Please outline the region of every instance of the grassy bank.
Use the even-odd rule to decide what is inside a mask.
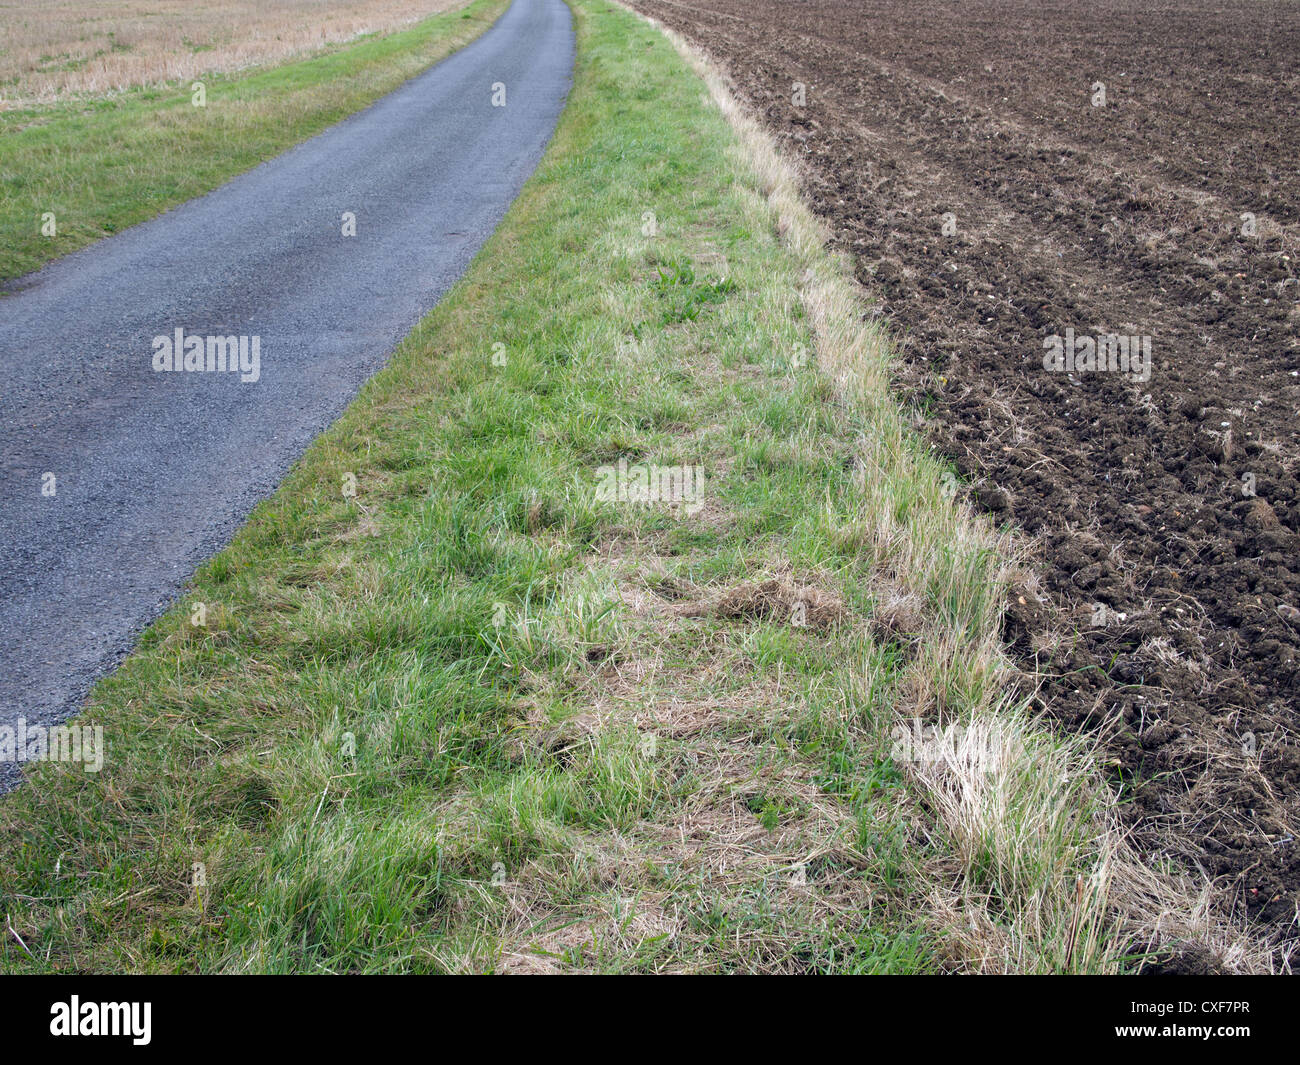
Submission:
[[[138,88],[100,99],[80,99],[0,112],[0,281],[14,279],[50,261],[210,190],[362,108],[481,34],[507,6],[507,0],[477,0],[460,9],[438,14],[407,30],[328,52],[314,58],[241,75],[214,75],[203,79],[204,106],[195,106],[191,81],[162,88]]]
[[[763,971],[1112,970],[1126,941],[1111,892],[1118,865],[1104,794],[1080,749],[1045,736],[1009,698],[999,638],[1013,573],[1003,541],[954,506],[950,480],[914,437],[886,393],[888,353],[777,162],[656,30],[602,0],[574,0],[580,50],[569,104],[542,165],[472,268],[217,558],[118,673],[98,686],[83,720],[104,726],[109,752],[101,773],[45,763],[0,804],[0,965],[17,971]]]

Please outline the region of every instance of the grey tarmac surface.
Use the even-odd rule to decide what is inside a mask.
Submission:
[[[93,681],[115,667],[203,561],[224,546],[256,503],[268,496],[314,437],[334,420],[409,331],[465,270],[539,161],[568,95],[575,49],[570,12],[562,0],[517,0],[482,37],[356,115],[208,194],[18,280],[0,301],[0,725],[54,723],[78,711]],[[183,334],[260,337],[260,374],[255,382],[231,372],[157,372],[153,339]],[[0,766],[0,789],[18,777],[13,763]],[[342,236],[344,211],[356,215],[356,236]],[[505,85],[505,107],[492,106],[494,83]],[[55,496],[41,493],[46,473],[55,474]]]

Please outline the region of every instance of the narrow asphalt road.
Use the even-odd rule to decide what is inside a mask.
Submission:
[[[93,681],[117,665],[140,633],[176,596],[197,565],[225,545],[256,503],[270,494],[311,440],[335,419],[406,334],[465,270],[539,161],[569,90],[575,47],[570,12],[562,0],[518,0],[481,38],[351,118],[209,194],[31,274],[0,302],[0,725],[48,724],[76,713]],[[157,371],[178,329],[183,337],[246,337],[244,362],[234,372]],[[355,216],[355,236],[343,235],[345,211]],[[18,774],[0,764],[0,789]],[[493,105],[496,84],[504,85],[505,106]]]

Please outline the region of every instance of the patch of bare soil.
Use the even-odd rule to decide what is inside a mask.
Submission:
[[[1294,936],[1300,893],[1300,849],[1295,840],[1300,765],[1295,718],[1300,680],[1300,338],[1300,174],[1299,7],[1279,0],[1229,5],[1193,0],[1173,6],[1109,0],[697,0],[633,0],[635,6],[707,49],[804,168],[807,192],[901,339],[897,388],[935,444],[970,481],[977,506],[1037,537],[1048,604],[1007,611],[1006,634],[1027,673],[1045,677],[1041,698],[1066,729],[1109,726],[1112,765],[1137,842],[1215,877],[1222,904]],[[1151,374],[1047,369],[1049,337],[1149,337]]]

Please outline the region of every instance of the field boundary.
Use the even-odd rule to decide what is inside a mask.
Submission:
[[[909,773],[963,867],[955,887],[948,868],[934,871],[932,900],[937,933],[956,937],[971,968],[980,972],[1035,972],[1046,959],[1050,971],[1120,971],[1159,960],[1209,953],[1222,972],[1253,974],[1290,971],[1286,952],[1275,953],[1266,936],[1240,925],[1216,922],[1208,877],[1198,883],[1169,863],[1154,867],[1134,853],[1115,813],[1116,797],[1099,774],[1100,736],[1062,738],[1043,715],[1030,711],[1034,690],[990,699],[966,714],[965,722],[985,730],[976,745],[993,736],[1000,749],[992,759],[993,779],[980,781],[960,749]],[[838,393],[891,424],[885,435],[904,432],[888,383],[893,349],[845,255],[830,250],[830,232],[805,203],[796,167],[788,161],[769,132],[732,91],[729,78],[707,53],[660,21],[615,0],[663,34],[708,87],[712,100],[735,130],[747,162],[760,176],[782,240],[806,267],[800,295],[813,326],[820,364],[830,370]],[[1001,558],[994,590],[1007,597],[1035,592],[1035,576],[1024,571],[1027,548],[960,504],[949,473],[930,457],[912,458],[945,480],[940,505],[962,510],[957,537]],[[1026,848],[1045,850],[1029,862],[1048,861],[1029,875],[1034,884],[1021,898],[1022,913],[1005,891],[985,892],[976,887],[975,867],[988,860],[1005,863],[1014,882]],[[1006,682],[1016,675],[997,631],[985,632],[979,666]],[[883,449],[884,460],[906,453],[897,438]],[[1025,786],[1037,774],[1064,787]]]
[[[1280,0],[1245,7],[1192,0],[1162,15],[1114,0],[972,15],[966,5],[826,0],[758,5],[733,0],[627,0],[704,50],[724,69],[734,92],[797,167],[802,193],[896,340],[891,392],[936,453],[950,463],[974,512],[1028,536],[1039,596],[1008,612],[1004,638],[1013,664],[1041,681],[1035,702],[1061,734],[1105,735],[1099,759],[1133,852],[1212,882],[1213,910],[1270,937],[1280,969],[1300,958],[1300,800],[1295,705],[1300,683],[1300,442],[1296,353],[1300,348],[1300,203],[1290,56],[1300,48],[1300,11]],[[1218,48],[1197,49],[1210,26]],[[1214,967],[1187,957],[1183,972]]]

